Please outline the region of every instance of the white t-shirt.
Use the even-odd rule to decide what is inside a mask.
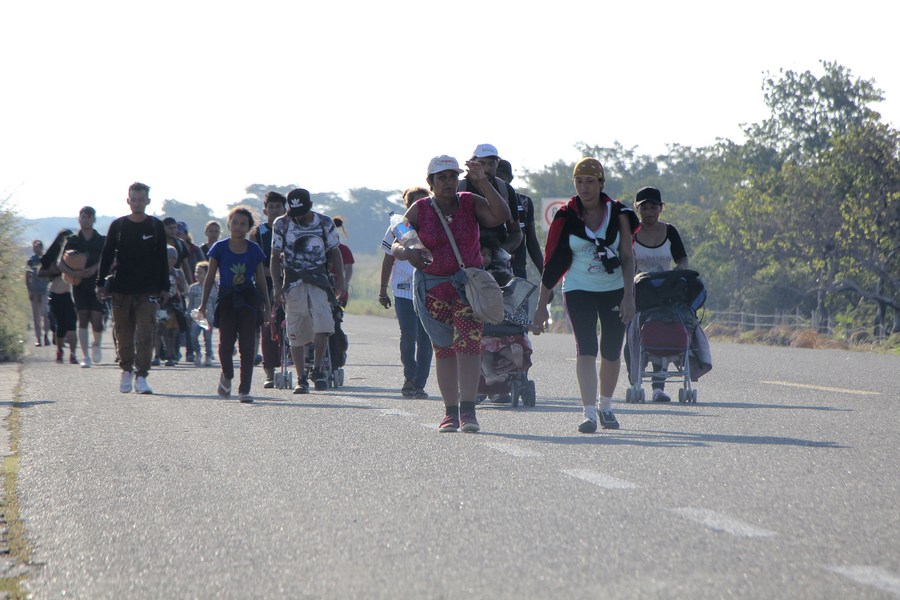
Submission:
[[[415,269],[408,261],[403,261],[394,259],[391,277],[391,284],[393,292],[395,298],[403,298],[413,300],[412,288]],[[389,226],[382,241],[382,248],[386,254],[391,255],[391,247],[396,238],[392,230]]]

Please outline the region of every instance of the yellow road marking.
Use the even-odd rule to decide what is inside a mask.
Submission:
[[[857,390],[820,386],[790,382],[778,381],[761,381],[761,383],[774,385],[778,385],[823,391],[856,395],[880,395],[880,392]]]

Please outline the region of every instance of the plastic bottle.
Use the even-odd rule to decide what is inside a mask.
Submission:
[[[433,260],[433,255],[424,245],[419,238],[417,232],[412,227],[403,215],[397,215],[391,211],[390,216],[391,229],[398,241],[407,249],[416,249],[421,250],[426,264],[430,264]]]
[[[199,310],[195,308],[190,313],[191,318],[202,328],[208,331],[210,328],[209,324],[206,318],[201,316]]]

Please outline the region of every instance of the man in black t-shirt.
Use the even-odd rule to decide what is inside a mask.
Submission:
[[[519,216],[519,224],[523,235],[523,239],[519,246],[513,250],[511,263],[514,275],[526,279],[526,254],[530,258],[540,274],[543,269],[543,256],[539,241],[537,237],[535,228],[534,205],[531,197],[517,192]],[[510,184],[513,178],[511,163],[505,160],[500,160],[496,172],[496,177]]]
[[[471,160],[478,162],[483,168],[489,182],[508,203],[512,219],[505,224],[489,229],[500,242],[501,248],[511,253],[522,242],[522,234],[517,221],[519,212],[517,199],[515,190],[507,183],[497,178],[496,173],[500,159],[496,147],[490,144],[479,144],[475,149]],[[458,191],[470,191],[478,194],[478,187],[467,178],[460,180]]]
[[[133,389],[139,394],[153,394],[146,380],[151,366],[153,338],[160,302],[165,303],[168,299],[169,280],[166,232],[161,221],[145,212],[149,200],[149,188],[146,184],[135,182],[129,188],[127,201],[131,209],[131,214],[117,219],[110,225],[100,262],[96,292],[102,302],[108,296],[103,284],[115,261],[115,280],[111,287],[114,324],[121,371],[120,392],[127,393]]]
[[[100,260],[106,238],[94,229],[96,217],[95,209],[86,205],[79,212],[79,231],[67,238],[57,266],[63,273],[81,280],[71,288],[78,317],[78,337],[82,353],[81,367],[89,368],[92,363],[98,363],[102,360],[101,345],[103,329],[104,311],[103,304],[96,295],[95,290]],[[66,253],[71,251],[84,255],[84,266],[80,269],[71,269],[66,260]],[[93,331],[93,344],[89,347],[88,323]]]

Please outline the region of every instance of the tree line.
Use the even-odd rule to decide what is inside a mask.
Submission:
[[[850,330],[864,326],[880,337],[900,330],[900,138],[896,129],[885,123],[871,105],[885,99],[873,80],[861,80],[839,64],[822,61],[823,73],[783,71],[765,78],[762,91],[771,114],[765,121],[743,126],[744,143],[723,139],[708,147],[669,146],[666,155],[649,156],[618,144],[608,147],[578,144],[581,155],[597,157],[607,172],[606,193],[629,204],[638,189],[649,184],[660,189],[666,204],[662,219],[676,225],[685,240],[693,267],[701,273],[710,292],[708,303],[712,308],[762,313],[787,312],[810,315],[814,324]],[[526,192],[535,198],[572,196],[571,174],[574,163],[559,162],[525,174]]]

